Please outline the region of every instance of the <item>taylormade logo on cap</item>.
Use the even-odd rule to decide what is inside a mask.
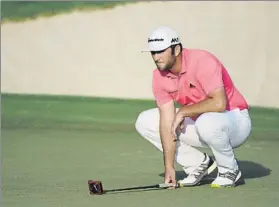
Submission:
[[[159,51],[164,50],[172,45],[180,43],[180,40],[178,34],[174,30],[169,27],[163,26],[159,26],[161,27],[157,27],[151,34],[148,39],[148,49],[142,51]]]

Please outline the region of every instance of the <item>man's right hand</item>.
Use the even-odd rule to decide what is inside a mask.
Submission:
[[[165,171],[165,181],[164,179],[165,184],[167,184],[171,183],[175,186],[176,184],[176,177],[174,168],[170,167],[168,168],[166,168]],[[170,189],[173,189],[174,187],[170,187]]]
[[[159,127],[160,129],[160,135],[162,144],[164,159],[165,179],[165,184],[167,184],[171,183],[176,184],[174,167],[174,163],[176,147],[176,139],[177,138],[172,135],[171,126],[176,114],[176,111],[173,100],[159,107],[160,119]]]

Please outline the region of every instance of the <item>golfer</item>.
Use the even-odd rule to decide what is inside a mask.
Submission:
[[[148,38],[148,49],[156,65],[156,69],[153,71],[152,88],[157,107],[141,112],[138,117],[135,124],[136,129],[141,136],[147,140],[163,153],[164,168],[165,174],[164,182],[177,184],[177,182],[185,186],[193,186],[199,184],[202,179],[207,175],[218,169],[218,174],[211,184],[211,187],[219,188],[222,187],[234,187],[241,177],[241,170],[238,165],[234,151],[234,149],[240,146],[246,141],[251,129],[251,121],[248,110],[248,105],[244,97],[236,87],[222,62],[210,52],[204,50],[184,48],[176,31],[168,27],[160,26],[155,29]],[[176,181],[174,165],[175,161],[181,165],[187,176],[182,180]],[[209,148],[214,155],[214,159],[207,154],[202,152],[202,148]],[[175,101],[179,107],[176,109]]]

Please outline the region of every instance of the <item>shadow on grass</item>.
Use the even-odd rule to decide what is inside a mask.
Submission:
[[[242,177],[240,181],[239,180],[239,185],[244,184],[245,184],[245,179],[251,179],[264,177],[270,175],[271,171],[271,169],[267,168],[261,164],[250,161],[240,161],[239,159],[239,168],[240,168],[242,173]],[[215,178],[217,175],[217,168],[212,174],[203,179],[203,181],[201,181],[200,185],[210,184]],[[180,180],[186,177],[187,176],[183,170],[179,171],[176,171],[176,176],[177,180]],[[164,177],[164,173],[160,173],[159,176]]]
[[[242,177],[240,181],[239,181],[237,185],[241,185],[245,184],[245,179],[251,179],[263,177],[270,175],[271,171],[269,168],[267,168],[260,164],[250,161],[239,161],[239,166],[242,172]],[[151,188],[149,189],[145,189],[129,190],[110,192],[109,190],[104,194],[111,194],[128,193],[148,191],[160,190],[164,190],[163,189],[155,188]],[[203,185],[207,185],[211,183],[215,178],[217,174],[217,170],[215,170],[212,174],[206,177],[200,182],[199,186]],[[184,171],[176,171],[176,176],[177,180],[179,180],[183,179],[186,175]],[[164,173],[160,173],[159,176],[164,177]]]

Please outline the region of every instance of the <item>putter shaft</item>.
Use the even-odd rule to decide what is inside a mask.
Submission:
[[[131,190],[144,189],[157,188],[161,188],[176,187],[176,188],[181,186],[178,185],[180,184],[175,185],[175,186],[172,184],[157,184],[153,185],[143,186],[134,187],[124,188],[112,189],[108,190],[104,190],[104,192],[108,192],[121,191]]]

